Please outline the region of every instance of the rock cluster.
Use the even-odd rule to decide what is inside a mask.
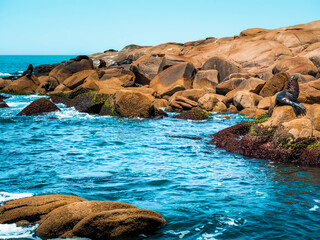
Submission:
[[[105,201],[89,201],[79,197],[67,195],[44,195],[14,200],[6,202],[3,206],[0,206],[0,224],[9,223],[15,223],[20,226],[36,223],[40,224],[36,230],[36,234],[42,238],[46,239],[51,238],[80,238],[103,239],[119,239],[136,236],[140,234],[149,234],[154,232],[166,223],[161,214],[148,209],[140,209],[133,205],[119,202]]]
[[[320,52],[320,21],[270,30],[257,28],[244,30],[238,36],[217,39],[211,38],[183,44],[177,43],[168,43],[150,47],[130,45],[119,51],[112,50],[94,54],[90,56],[81,56],[59,64],[35,66],[34,74],[29,78],[24,76],[14,81],[0,78],[0,91],[18,94],[31,93],[49,94],[53,96],[63,96],[67,98],[64,102],[71,102],[80,111],[131,117],[154,117],[153,112],[160,108],[164,108],[168,111],[182,112],[200,107],[207,111],[222,112],[231,112],[240,111],[249,117],[260,116],[262,112],[267,113],[275,95],[284,88],[289,77],[294,74],[298,75],[301,91],[299,102],[311,104],[319,102],[320,97],[319,86]],[[81,106],[88,104],[93,95],[75,97],[79,92],[84,93],[94,91],[108,101],[90,106]],[[131,111],[122,105],[132,106]]]

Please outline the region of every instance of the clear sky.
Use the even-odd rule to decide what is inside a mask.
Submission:
[[[51,54],[55,55],[66,54],[90,54],[103,51],[111,48],[120,50],[128,44],[149,45],[155,45],[167,42],[184,42],[202,39],[208,37],[221,37],[237,35],[242,30],[255,27],[268,28],[275,28],[320,20],[320,0],[199,0],[115,0],[111,1],[107,0],[0,0],[0,55],[38,54],[42,55]]]

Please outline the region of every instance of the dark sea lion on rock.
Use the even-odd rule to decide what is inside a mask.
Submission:
[[[291,76],[287,83],[287,84],[283,91],[277,94],[275,101],[276,106],[281,106],[288,105],[292,106],[297,116],[303,114],[303,116],[306,112],[306,109],[304,105],[298,103],[297,101],[299,94],[299,92],[298,75],[295,75]]]
[[[77,62],[82,60],[85,59],[89,59],[89,57],[85,55],[80,55],[75,58],[69,59],[72,60],[77,61]]]
[[[130,64],[134,61],[132,59],[128,58],[127,59],[117,62],[114,63],[109,66],[110,67],[123,65],[128,64]]]
[[[30,64],[25,72],[23,72],[22,76],[25,76],[30,79],[33,71],[33,66],[34,65]]]
[[[99,59],[99,64],[98,68],[105,68],[106,67],[106,63],[103,59]]]
[[[47,83],[44,84],[40,87],[43,88],[44,88],[46,92],[46,93],[52,91],[54,91],[55,87],[51,84],[47,82]]]

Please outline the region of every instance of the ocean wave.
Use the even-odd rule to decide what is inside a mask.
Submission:
[[[29,197],[33,195],[30,193],[12,193],[4,192],[0,192],[0,204],[6,201],[22,198],[27,197]]]
[[[0,77],[6,77],[13,76],[11,74],[7,73],[1,73],[0,71]]]
[[[62,109],[61,110],[63,111],[56,112],[56,117],[60,119],[74,118],[83,119],[92,119],[96,118],[96,116],[85,113],[81,113],[78,111],[73,107],[72,108]]]

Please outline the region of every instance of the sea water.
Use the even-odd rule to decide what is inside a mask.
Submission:
[[[320,169],[281,164],[264,160],[253,159],[230,153],[207,143],[211,140],[210,135],[227,127],[246,120],[238,114],[229,114],[231,119],[221,118],[222,114],[215,114],[206,121],[193,121],[165,118],[160,120],[132,119],[84,114],[60,104],[61,112],[29,117],[16,117],[17,113],[30,103],[41,97],[37,95],[21,96],[9,96],[6,100],[10,108],[0,109],[0,202],[30,196],[48,194],[72,194],[91,200],[118,201],[133,204],[141,208],[152,209],[162,214],[167,221],[166,225],[153,235],[148,236],[142,235],[137,238],[154,240],[179,239],[211,240],[216,239],[320,239],[319,229],[320,225]],[[40,239],[34,234],[36,226],[24,227],[17,227],[13,224],[1,224],[0,229],[0,239]],[[202,138],[198,140],[183,138],[178,136]],[[0,72],[13,72],[0,68]],[[38,60],[43,64],[51,61]]]

